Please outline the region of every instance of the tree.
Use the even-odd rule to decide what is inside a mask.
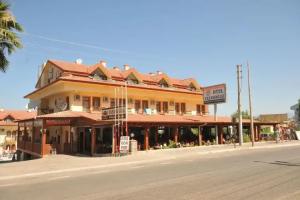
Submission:
[[[250,114],[249,116],[248,110],[244,110],[246,111],[241,111],[242,117],[242,119],[250,119]],[[237,111],[231,115],[233,119],[234,118],[238,118],[239,116],[238,111]]]
[[[18,23],[13,15],[9,10],[10,6],[6,1],[0,0],[0,71],[5,72],[6,72],[9,62],[6,56],[9,55],[17,49],[15,48],[22,48],[22,45],[20,40],[16,32],[22,32],[23,30],[22,26]]]

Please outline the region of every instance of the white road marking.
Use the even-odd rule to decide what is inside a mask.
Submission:
[[[55,180],[68,178],[71,176],[60,176],[58,177],[54,177],[47,179],[50,180]]]
[[[190,159],[185,161],[189,162],[193,162],[195,160],[193,159]]]
[[[7,187],[17,185],[15,184],[4,184],[0,185],[0,187]]]
[[[111,170],[101,170],[103,171],[99,171],[88,173],[91,174],[99,174],[111,172]]]
[[[139,165],[141,166],[135,166],[129,168],[131,169],[137,169],[145,167],[144,165]]]
[[[165,165],[172,164],[172,162],[163,162],[158,164],[162,165]]]

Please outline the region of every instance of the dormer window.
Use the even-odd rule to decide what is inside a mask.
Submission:
[[[137,78],[132,74],[131,74],[126,78],[128,79],[126,79],[128,84],[139,84],[139,82]]]
[[[159,82],[159,86],[163,88],[168,88],[169,86],[167,82],[165,82],[167,81],[163,79]]]
[[[102,71],[98,69],[98,71],[97,69],[93,75],[93,79],[98,80],[107,80],[107,77]]]
[[[190,91],[196,91],[197,90],[195,86],[193,85],[195,84],[190,84],[188,88]]]

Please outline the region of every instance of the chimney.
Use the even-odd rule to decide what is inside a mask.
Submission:
[[[164,73],[160,71],[157,71],[157,75],[160,75]]]
[[[124,66],[124,70],[129,70],[130,69],[130,65],[126,64]]]
[[[107,67],[107,65],[106,61],[100,60],[100,62],[99,63],[105,67]]]
[[[82,62],[82,59],[78,58],[79,59],[76,59],[75,63],[78,64],[82,64],[83,60]]]

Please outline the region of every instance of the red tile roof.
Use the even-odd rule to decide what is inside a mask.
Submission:
[[[35,111],[31,112],[24,110],[0,110],[0,121],[6,119],[4,118],[10,117],[14,120],[21,120],[29,118],[32,118],[36,116],[37,115]]]
[[[73,75],[65,75],[67,76],[62,76],[57,79],[59,80],[74,81],[91,83],[98,84],[116,85],[120,85],[124,86],[124,82],[123,81],[119,81],[101,80],[96,80],[92,78],[88,77],[79,76]],[[194,94],[202,94],[201,92],[186,90],[188,89],[176,88],[171,88],[173,87],[167,88],[163,88],[157,85],[143,84],[137,84],[133,85],[128,85],[128,87],[133,87],[146,89],[161,90],[173,92],[180,92]],[[31,92],[29,95],[32,94]]]
[[[91,66],[82,64],[77,64],[73,62],[60,61],[56,60],[48,60],[48,62],[52,63],[63,71],[68,72],[72,72],[79,73],[85,75],[89,75],[93,72],[100,66],[101,66],[102,71],[103,69],[105,74],[106,72],[110,78],[111,77],[119,79],[124,79],[132,72],[139,77],[136,78],[138,78],[145,82],[152,82],[157,84],[162,78],[164,78],[168,81],[169,81],[171,85],[177,85],[185,87],[188,87],[191,82],[192,81],[196,82],[194,79],[183,79],[183,80],[170,77],[166,74],[164,73],[160,74],[154,73],[152,75],[148,74],[144,74],[139,72],[134,68],[130,68],[129,70],[122,70],[117,67],[113,68],[108,68],[101,63],[97,63],[97,64]],[[197,82],[196,86],[196,87],[200,87],[200,86]]]
[[[72,111],[63,111],[61,112],[52,113],[48,114],[42,115],[37,116],[38,119],[51,119],[68,118],[87,118],[96,121],[101,120],[101,114],[97,113],[80,112]]]
[[[214,118],[214,116],[194,116],[174,115],[148,115],[136,114],[132,114],[128,116],[128,122],[135,123],[186,123],[190,124],[209,123],[215,123]],[[230,123],[232,122],[231,117],[226,117],[218,116],[217,121],[217,123]]]

